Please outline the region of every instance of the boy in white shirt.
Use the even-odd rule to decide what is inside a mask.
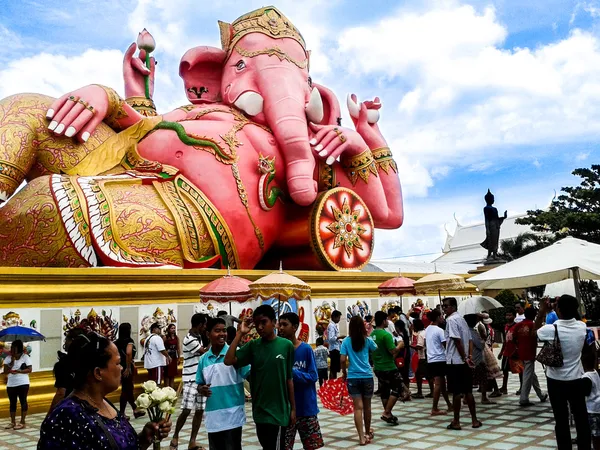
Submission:
[[[153,323],[150,328],[151,334],[147,339],[144,346],[145,350],[144,357],[144,368],[148,370],[149,380],[153,380],[160,386],[163,379],[163,372],[165,367],[170,363],[171,359],[166,351],[163,338],[161,335],[161,329],[159,323]]]

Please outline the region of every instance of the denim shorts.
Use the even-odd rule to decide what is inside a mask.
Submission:
[[[359,397],[371,398],[373,396],[374,388],[374,381],[372,377],[368,378],[357,378],[347,379],[347,386],[350,396],[354,398]]]

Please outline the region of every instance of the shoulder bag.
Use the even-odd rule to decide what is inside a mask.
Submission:
[[[562,349],[556,323],[554,324],[555,332],[553,341],[549,341],[545,342],[542,348],[536,358],[536,360],[542,364],[547,367],[563,367],[564,363]]]

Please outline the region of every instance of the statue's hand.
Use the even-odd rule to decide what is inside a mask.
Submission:
[[[67,93],[60,97],[52,103],[46,114],[47,119],[52,120],[47,127],[57,135],[63,135],[67,137],[72,137],[76,136],[81,142],[86,142],[91,134],[103,120],[107,113],[109,105],[108,97],[104,89],[97,85],[89,85],[71,92]]]
[[[377,124],[380,118],[380,109],[382,105],[379,97],[375,97],[373,101],[358,102],[357,96],[354,93],[347,96],[347,104],[350,115],[357,131],[363,138],[371,150],[372,149],[387,147],[387,143],[380,130]]]
[[[153,96],[156,60],[150,56],[150,69],[147,68],[145,62],[146,54],[145,50],[140,50],[137,57],[135,54],[137,47],[136,43],[132,43],[125,53],[123,64],[123,72],[125,88],[125,94],[127,98],[136,96],[145,97],[145,77],[149,75],[149,90],[150,98],[154,97]]]
[[[504,215],[505,220],[507,217],[507,210],[505,210]]]
[[[313,133],[311,137],[310,143],[318,158],[325,160],[327,164],[331,165],[335,160],[343,154],[353,156],[361,153],[367,150],[367,145],[362,137],[356,131],[338,126],[328,125],[318,125],[310,123],[310,128]]]

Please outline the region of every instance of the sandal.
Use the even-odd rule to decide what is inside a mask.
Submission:
[[[147,413],[144,411],[136,411],[138,410],[134,411],[134,418],[136,419],[145,415]]]
[[[430,415],[433,416],[443,415],[447,415],[447,413],[448,412],[437,409],[439,410],[432,410]]]
[[[383,415],[379,418],[385,422],[389,424],[396,425],[398,424],[398,420],[397,417],[392,416],[390,417],[386,417]]]
[[[488,399],[484,400],[482,400],[481,403],[485,405],[492,405],[497,403],[495,402],[494,402]]]
[[[461,427],[460,425],[455,425],[454,421],[453,423],[452,421],[447,427],[448,430],[454,430],[458,431],[463,429]]]
[[[16,424],[14,423],[10,423],[9,425],[5,426],[4,430],[5,428],[5,430],[14,429],[14,428]]]
[[[477,422],[472,425],[472,428],[479,428],[483,425],[481,421],[478,420]]]
[[[15,425],[13,429],[16,430],[20,430],[26,428],[25,424],[24,424],[18,423],[20,424]]]
[[[495,398],[503,396],[501,395],[503,394],[499,391],[495,391],[497,392],[493,392],[488,396],[491,398]]]
[[[177,444],[173,444],[173,440],[171,440],[169,446],[169,450],[177,450],[178,448],[178,442]]]

